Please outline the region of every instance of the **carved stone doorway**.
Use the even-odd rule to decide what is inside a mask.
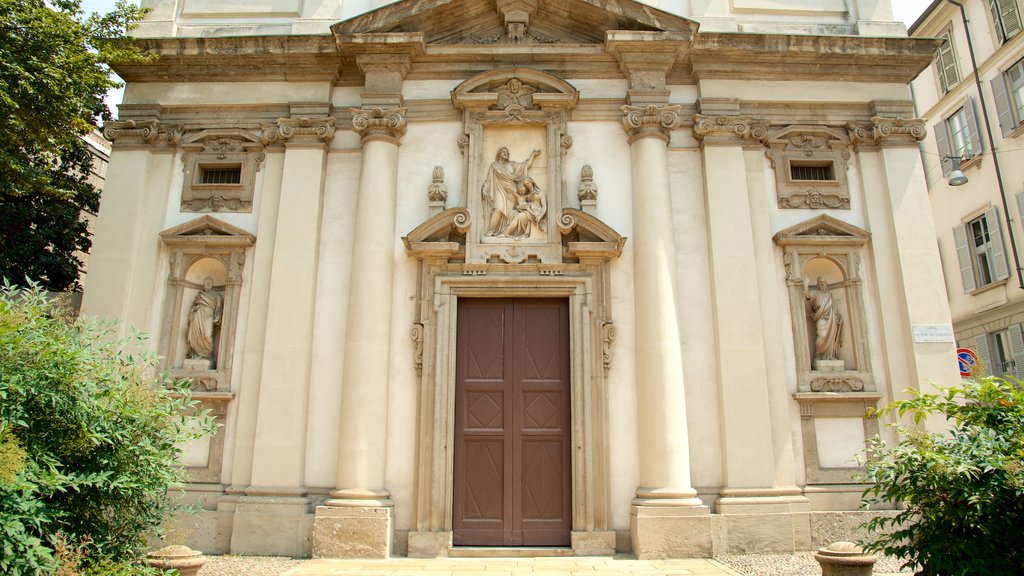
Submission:
[[[478,546],[569,546],[571,527],[571,401],[569,355],[569,307],[567,299],[508,298],[504,299],[462,299],[458,304],[456,377],[453,545]]]

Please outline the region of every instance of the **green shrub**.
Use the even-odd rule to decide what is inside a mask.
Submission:
[[[73,574],[64,558],[70,549],[86,575],[102,565],[132,566],[143,553],[146,536],[157,530],[173,507],[167,491],[183,481],[184,469],[178,464],[181,444],[213,432],[212,422],[205,413],[194,414],[195,402],[190,399],[187,382],[172,382],[156,374],[154,356],[125,351],[143,349],[139,335],[121,340],[114,338],[114,325],[64,318],[38,289],[23,291],[7,286],[0,295],[0,573],[15,575],[49,573],[64,565],[63,573]]]
[[[989,377],[927,395],[914,391],[912,399],[894,401],[882,413],[897,413],[901,418],[910,414],[916,426],[898,426],[900,443],[889,447],[877,438],[870,444],[866,479],[873,485],[863,493],[866,506],[886,501],[903,503],[904,508],[897,516],[875,518],[864,526],[878,537],[866,549],[907,559],[906,567],[917,566],[926,575],[959,575],[976,574],[997,575],[1024,574],[1024,549],[1021,545],[1024,509],[1024,392],[1019,382]],[[926,433],[918,427],[928,415],[944,415],[952,428],[946,433]]]

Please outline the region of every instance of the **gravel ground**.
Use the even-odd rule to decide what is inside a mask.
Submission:
[[[747,576],[821,576],[820,567],[813,557],[813,551],[793,554],[737,555],[727,555],[716,557],[718,561]],[[201,570],[199,576],[279,576],[288,570],[301,564],[305,560],[279,557],[239,556],[226,555],[224,556],[210,556],[206,564]],[[914,574],[909,571],[900,571],[900,562],[892,558],[882,556],[874,568],[874,574]]]

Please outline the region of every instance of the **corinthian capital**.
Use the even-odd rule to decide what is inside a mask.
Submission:
[[[313,118],[303,117],[299,118],[279,118],[276,123],[263,126],[263,144],[280,141],[289,144],[305,144],[322,145],[328,143],[333,139],[336,119],[332,117]]]
[[[768,137],[768,127],[766,123],[757,121],[749,116],[728,115],[708,116],[698,114],[694,116],[693,136],[705,144],[736,145],[747,139],[755,140],[764,143]]]
[[[407,108],[373,108],[371,109],[352,109],[353,116],[352,121],[353,129],[360,134],[363,143],[374,140],[382,140],[398,145],[407,128],[405,116]]]
[[[622,107],[623,116],[622,121],[623,127],[627,134],[630,144],[639,139],[650,137],[657,138],[667,143],[670,139],[671,130],[678,126],[680,120],[679,115],[682,107],[678,105],[667,105],[661,106],[653,105],[637,106],[626,105]]]
[[[925,126],[924,120],[920,118],[884,117],[876,116],[871,118],[871,122],[855,122],[848,125],[851,142],[858,145],[914,145],[925,138],[927,132]]]
[[[162,124],[157,118],[147,120],[107,121],[103,128],[103,136],[108,140],[118,146],[130,145],[137,146],[174,147],[182,138],[181,126]]]

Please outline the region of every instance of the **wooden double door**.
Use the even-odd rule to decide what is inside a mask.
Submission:
[[[462,299],[458,300],[453,527],[453,544],[466,546],[569,546],[571,526],[571,465],[568,302],[564,299]]]

